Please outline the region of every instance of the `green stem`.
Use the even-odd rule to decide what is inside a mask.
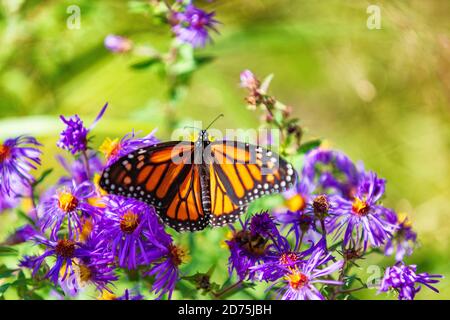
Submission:
[[[354,292],[365,289],[367,289],[367,286],[363,285],[365,286],[358,287],[358,288],[343,290],[338,290],[337,292],[342,294]]]
[[[243,283],[243,280],[239,280],[238,282],[234,283],[234,284],[227,287],[218,292],[214,293],[214,292],[212,293],[215,298],[219,298],[228,292],[239,286]]]
[[[84,160],[85,164],[86,172],[88,177],[92,176],[91,175],[90,173],[90,169],[89,160],[86,152],[85,149],[82,153],[82,156]]]
[[[327,238],[327,234],[325,226],[325,223],[323,218],[321,218],[320,221],[321,225],[322,233],[325,243],[325,249],[327,253],[328,251]]]

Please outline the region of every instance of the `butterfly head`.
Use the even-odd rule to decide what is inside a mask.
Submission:
[[[210,142],[209,134],[208,134],[207,130],[201,130],[199,133],[198,141],[201,142]]]

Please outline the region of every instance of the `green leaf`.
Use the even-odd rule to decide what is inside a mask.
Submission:
[[[209,269],[207,273],[201,273],[199,272],[191,276],[186,276],[181,278],[195,285],[196,289],[203,291],[200,293],[205,294],[209,292],[217,291],[220,287],[220,285],[216,283],[210,281],[210,277],[214,269],[214,266]]]
[[[150,6],[150,3],[145,1],[129,1],[128,4],[129,12],[132,13],[150,13],[154,10],[152,10],[152,6]]]
[[[321,142],[320,138],[315,140],[312,140],[305,143],[300,146],[298,150],[298,153],[303,154],[305,154],[314,149],[320,146]]]
[[[243,282],[238,286],[228,291],[220,296],[220,299],[225,299],[235,294],[240,291],[248,289],[254,289],[256,285],[255,283],[249,282]]]
[[[7,246],[0,246],[0,256],[16,256],[18,253],[19,252],[15,249]]]
[[[4,265],[1,265],[0,268],[0,279],[4,278],[8,278],[9,277],[13,274],[14,270],[8,268]]]
[[[0,286],[0,296],[2,296],[11,285],[11,283],[6,283]]]
[[[350,288],[355,281],[360,283],[363,286],[367,285],[355,274],[354,275],[346,276],[344,279],[344,284],[345,288]]]
[[[36,187],[44,181],[53,171],[53,169],[48,169],[44,171],[38,179],[34,182],[32,186],[35,187]]]
[[[205,56],[195,56],[195,61],[198,66],[202,66],[213,61],[216,58],[212,56],[208,56],[204,55]]]
[[[43,298],[39,295],[36,293],[32,291],[27,292],[24,296],[24,300],[43,300]]]
[[[159,58],[153,57],[155,58],[150,58],[133,64],[132,63],[131,68],[138,70],[146,69],[155,65],[162,62],[161,61],[160,58]]]
[[[330,251],[334,251],[335,250],[342,245],[343,241],[342,239],[341,241],[339,241],[333,244],[333,245],[328,247],[329,252]]]
[[[269,74],[263,81],[260,87],[260,89],[263,94],[266,94],[268,92],[270,84],[274,76],[273,74]]]
[[[18,209],[20,210],[17,210],[17,215],[21,217],[26,220],[29,224],[34,225],[35,225],[35,221],[22,210]]]

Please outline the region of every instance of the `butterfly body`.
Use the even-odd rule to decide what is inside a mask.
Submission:
[[[296,174],[291,165],[274,153],[261,147],[236,141],[210,141],[206,130],[201,130],[197,142],[177,141],[166,142],[137,150],[121,158],[105,170],[100,181],[100,186],[109,193],[137,199],[152,204],[163,222],[178,231],[199,231],[210,225],[214,227],[234,222],[246,210],[248,203],[264,195],[283,191],[292,186],[296,180]]]

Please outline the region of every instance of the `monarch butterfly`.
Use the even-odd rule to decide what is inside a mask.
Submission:
[[[249,202],[264,195],[284,191],[294,185],[297,175],[292,166],[276,154],[261,147],[237,141],[210,141],[207,130],[200,130],[197,142],[175,141],[161,143],[137,150],[123,157],[104,170],[99,185],[109,193],[137,199],[153,205],[163,222],[178,231],[199,231],[210,225],[214,227],[234,222],[240,214],[245,212]]]

